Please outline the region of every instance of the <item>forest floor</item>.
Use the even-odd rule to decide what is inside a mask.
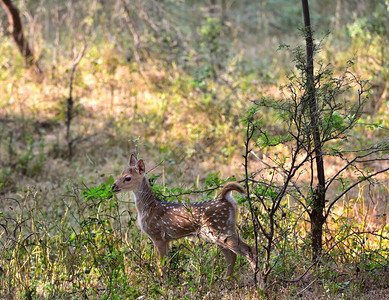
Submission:
[[[252,272],[244,259],[238,258],[234,280],[222,280],[225,262],[217,247],[201,241],[186,240],[174,243],[169,253],[169,280],[162,283],[155,271],[155,256],[151,243],[135,224],[136,212],[132,197],[128,193],[109,199],[105,194],[113,180],[127,164],[130,153],[138,153],[145,161],[151,177],[161,193],[178,192],[220,185],[223,179],[234,177],[239,180],[244,176],[243,162],[245,131],[242,121],[252,102],[245,100],[265,95],[275,98],[282,95],[276,86],[245,78],[240,81],[241,89],[230,89],[227,85],[217,88],[218,98],[200,90],[193,78],[154,67],[140,75],[136,65],[124,63],[112,66],[108,59],[110,49],[105,53],[89,53],[81,63],[75,79],[74,108],[68,137],[66,123],[69,72],[64,68],[53,69],[38,81],[30,74],[9,74],[0,85],[0,161],[0,243],[0,298],[31,298],[154,299],[258,299],[266,297],[274,299],[389,299],[388,242],[389,174],[380,175],[377,182],[361,184],[334,207],[332,218],[326,227],[325,248],[332,250],[319,265],[298,281],[292,282],[310,267],[308,223],[303,220],[297,229],[296,240],[278,239],[285,252],[274,253],[275,267],[265,292],[253,284]],[[380,140],[388,132],[357,127],[353,134],[358,137],[358,146]],[[243,204],[240,209],[240,230],[250,244],[254,244],[249,225],[249,211]],[[341,162],[333,159],[326,161],[327,175],[335,174],[342,166]],[[183,196],[179,201],[199,201],[215,197],[215,193]],[[283,126],[270,114],[264,114],[263,119],[272,125],[275,133]],[[344,240],[347,230],[378,233]],[[250,171],[260,170],[260,162],[250,156]],[[363,166],[374,171],[385,166],[373,161]],[[376,115],[387,116],[388,103]],[[263,160],[270,154],[264,151],[255,154]],[[284,206],[291,210],[297,205],[292,201]],[[351,180],[357,176],[351,172],[345,175]],[[335,189],[328,193],[330,199],[337,193]],[[330,248],[335,239],[338,246]]]

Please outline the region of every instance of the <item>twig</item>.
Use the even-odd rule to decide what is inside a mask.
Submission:
[[[176,197],[186,195],[193,194],[197,194],[209,192],[218,189],[224,185],[219,185],[211,188],[200,190],[189,190],[181,193],[168,195],[163,195],[161,196],[166,198],[169,197]]]
[[[148,170],[146,173],[147,174],[151,172],[159,166],[165,161],[163,160],[161,161],[157,164]]]
[[[73,117],[73,110],[74,102],[72,94],[73,92],[73,83],[77,67],[81,60],[84,55],[87,48],[87,43],[85,42],[81,50],[73,61],[70,75],[69,86],[69,96],[67,100],[66,124],[66,139],[68,146],[68,156],[69,160],[71,160],[73,155],[73,145],[75,140],[71,138],[70,128]]]
[[[84,55],[87,48],[87,43],[85,42],[81,50],[78,54],[76,58],[73,60],[72,65],[70,77],[69,88],[69,98],[72,98],[73,83],[76,70],[77,67]]]
[[[340,199],[353,188],[362,182],[367,180],[381,173],[387,172],[389,169],[389,167],[373,173],[368,176],[361,178],[363,179],[358,180],[351,185],[347,188],[332,201],[328,207],[325,213],[324,219],[326,219],[330,213],[331,208],[333,207],[336,202]]]
[[[297,295],[300,295],[314,283],[318,280],[316,279],[315,279],[299,292],[298,291]]]
[[[333,245],[325,252],[323,253],[315,259],[302,275],[296,279],[292,280],[280,279],[284,282],[289,283],[294,283],[300,281],[308,272],[313,267],[326,255],[332,251],[337,245],[341,243],[345,240],[354,235],[368,234],[372,234],[377,235],[379,234],[374,234],[374,232],[368,231],[358,232],[354,232],[353,230],[353,232],[345,236],[345,237],[338,241]],[[378,235],[383,238],[385,237]]]

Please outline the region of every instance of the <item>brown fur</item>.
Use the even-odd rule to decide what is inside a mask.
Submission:
[[[220,193],[220,198],[225,199],[226,196],[228,192],[236,190],[235,191],[241,192],[239,193],[244,194],[245,194],[245,190],[244,189],[241,185],[236,182],[228,182],[230,183],[226,183],[222,190],[221,195]]]
[[[225,277],[230,277],[232,274],[237,254],[244,256],[249,260],[251,266],[255,271],[255,253],[254,249],[243,241],[238,234],[236,227],[236,223],[238,212],[237,203],[229,193],[235,190],[244,194],[244,188],[235,182],[227,183],[222,190],[220,198],[204,202],[186,204],[169,202],[162,201],[158,199],[151,189],[145,174],[145,166],[142,160],[137,160],[133,154],[130,160],[130,166],[125,169],[113,185],[112,190],[116,192],[131,191],[134,193],[136,200],[136,207],[138,215],[138,223],[143,232],[146,233],[153,242],[159,260],[167,256],[168,250],[169,242],[186,236],[195,235],[203,237],[219,246],[227,261],[227,269]]]

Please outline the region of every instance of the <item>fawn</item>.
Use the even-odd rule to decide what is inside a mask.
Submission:
[[[139,160],[132,154],[130,160],[129,165],[122,173],[113,185],[112,190],[116,193],[128,191],[133,191],[138,217],[137,221],[141,229],[153,242],[158,259],[158,269],[163,277],[163,271],[160,267],[161,259],[167,256],[169,242],[186,236],[195,235],[205,238],[218,245],[224,255],[227,262],[227,270],[224,278],[229,278],[232,274],[237,254],[244,256],[248,259],[254,272],[256,268],[254,248],[245,243],[239,236],[236,227],[238,208],[237,203],[230,193],[234,190],[244,194],[244,190],[242,186],[235,182],[227,183],[222,190],[219,198],[210,201],[187,204],[168,202],[158,199],[150,187],[149,182],[145,175],[145,165],[143,160]]]

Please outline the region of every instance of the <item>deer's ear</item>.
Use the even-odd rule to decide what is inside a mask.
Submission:
[[[144,174],[145,172],[145,165],[143,161],[144,160],[140,160],[138,161],[137,162],[136,167],[140,175]]]
[[[131,166],[135,166],[137,162],[136,156],[133,154],[132,153],[129,161],[129,165]]]

